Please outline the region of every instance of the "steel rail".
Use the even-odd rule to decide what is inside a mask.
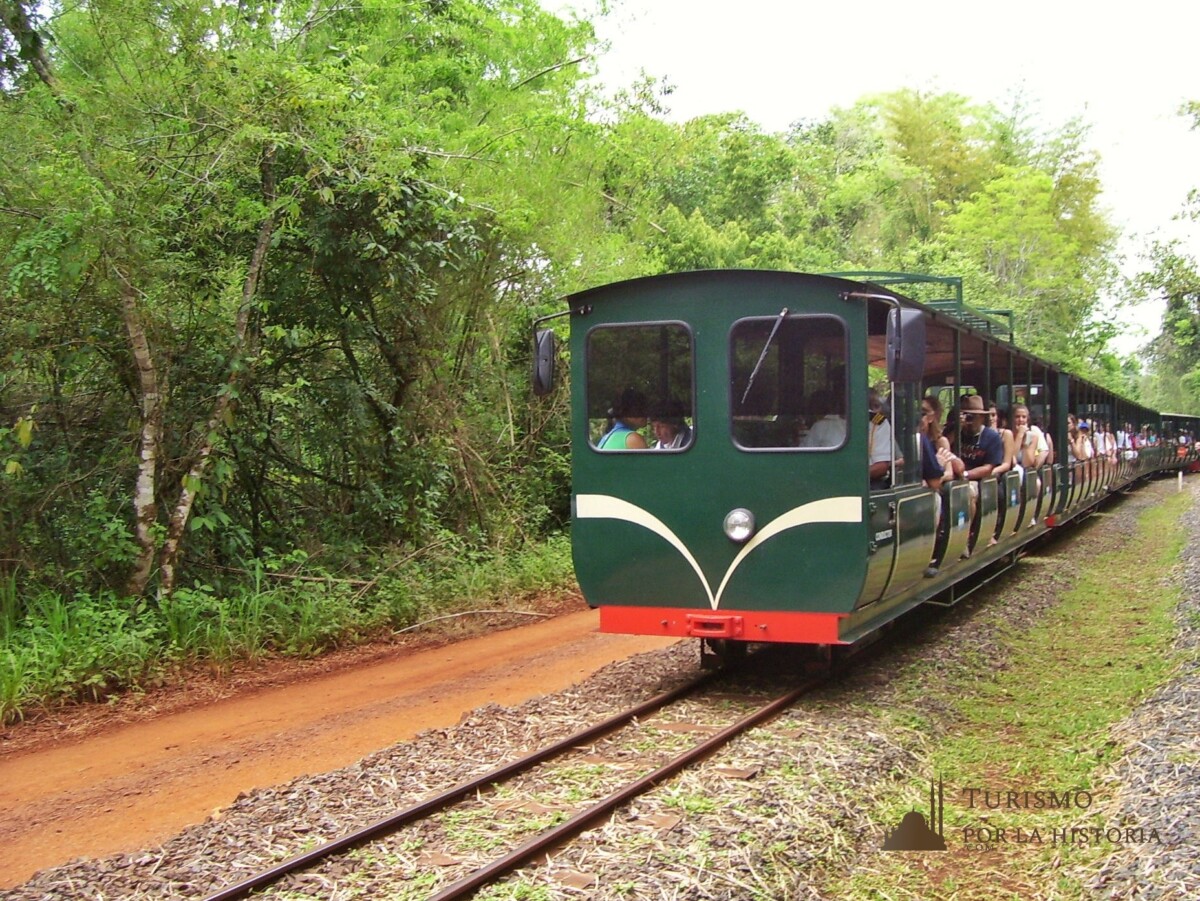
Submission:
[[[560,824],[543,832],[508,854],[480,868],[430,897],[430,901],[448,901],[469,896],[480,888],[526,863],[548,850],[577,835],[597,820],[679,772],[696,761],[709,755],[743,732],[774,717],[791,706],[803,695],[830,678],[828,673],[806,682],[744,717],[707,740],[680,755],[669,762]]]
[[[639,717],[652,712],[696,690],[715,676],[715,672],[705,674],[676,688],[658,695],[601,722],[480,776],[446,790],[431,798],[383,818],[342,837],[316,847],[206,897],[204,901],[230,901],[244,897],[255,889],[264,887],[291,873],[309,868],[321,860],[355,847],[374,838],[393,832],[405,824],[433,814],[471,793],[508,778],[620,727]]]

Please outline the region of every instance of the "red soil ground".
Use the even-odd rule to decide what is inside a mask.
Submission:
[[[570,686],[610,662],[670,644],[672,640],[606,635],[597,632],[597,614],[572,601],[569,612],[533,624],[458,640],[442,635],[440,646],[374,646],[336,653],[315,662],[273,661],[219,677],[191,676],[185,684],[110,705],[83,705],[0,731],[0,889],[20,884],[38,870],[79,857],[95,857],[152,846],[231,803],[241,792],[348,765],[368,753],[431,728],[453,725],[468,711],[488,702],[511,705]]]

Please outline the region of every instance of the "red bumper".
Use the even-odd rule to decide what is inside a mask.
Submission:
[[[708,612],[678,608],[612,607],[600,606],[600,631],[615,633],[739,640],[751,642],[770,642],[808,644],[839,644],[839,623],[845,615],[827,613],[725,610]]]

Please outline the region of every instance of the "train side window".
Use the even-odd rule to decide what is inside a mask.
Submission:
[[[848,355],[847,332],[843,321],[830,316],[791,316],[742,319],[734,324],[730,334],[731,390],[730,402],[732,439],[739,448],[751,450],[806,449],[832,451],[846,442],[847,402],[846,362]]]
[[[695,441],[693,336],[687,325],[678,321],[597,326],[588,333],[586,344],[586,389],[588,440],[593,450],[676,452],[688,449]]]

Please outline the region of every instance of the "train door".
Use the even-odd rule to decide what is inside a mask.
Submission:
[[[921,449],[918,432],[921,415],[921,385],[925,356],[925,324],[923,314],[915,310],[902,309],[895,301],[873,298],[868,301],[867,342],[872,363],[867,377],[875,384],[868,394],[869,430],[886,430],[890,454],[878,454],[873,442],[868,442],[868,464],[871,474],[868,513],[870,519],[867,575],[858,604],[860,608],[900,591],[921,578],[928,565],[936,534],[938,498],[922,484]]]

